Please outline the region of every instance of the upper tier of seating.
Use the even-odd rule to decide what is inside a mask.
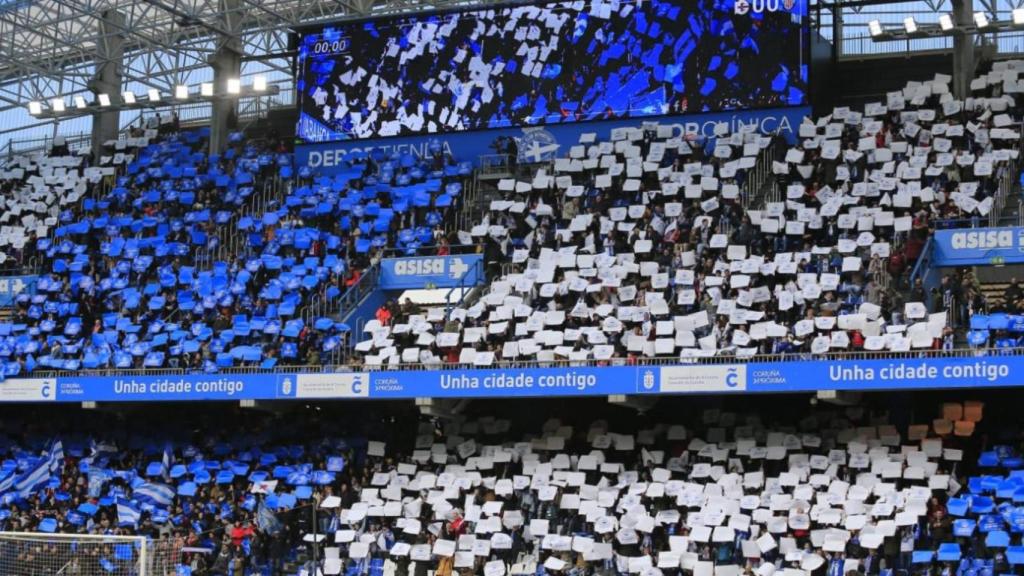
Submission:
[[[12,169],[1,174],[24,208],[45,214],[49,226],[29,227],[16,247],[43,267],[33,295],[18,296],[12,321],[0,323],[0,359],[7,377],[42,369],[153,368],[170,367],[212,371],[237,365],[317,364],[330,358],[337,363],[347,326],[328,317],[311,317],[303,308],[316,299],[333,302],[358,280],[360,271],[393,247],[410,254],[444,240],[442,225],[449,210],[458,202],[471,167],[439,152],[421,160],[408,155],[353,155],[350,170],[333,178],[315,177],[306,168],[299,173],[300,185],[291,186],[293,156],[246,143],[236,134],[223,155],[207,156],[205,129],[161,137],[156,134],[127,140],[105,166],[63,171],[55,167],[86,166],[81,158],[35,156],[17,160]],[[284,197],[252,207],[248,199],[272,178],[285,179]],[[243,240],[225,250],[220,246],[236,229]],[[41,195],[53,201],[37,209],[34,200]]]
[[[390,323],[370,322],[356,347],[368,366],[453,362],[487,366],[500,361],[627,361],[645,357],[750,356],[761,353],[827,353],[846,350],[906,351],[952,345],[953,331],[945,308],[925,301],[904,301],[897,288],[918,256],[935,218],[989,215],[1000,179],[1019,154],[1021,110],[1014,95],[1003,90],[1004,82],[1016,83],[1020,62],[1003,64],[974,84],[977,96],[959,102],[949,93],[948,76],[911,84],[859,112],[844,108],[799,126],[799,141],[773,163],[777,191],[742,201],[742,180],[769,139],[750,133],[723,135],[705,145],[685,140],[655,123],[613,130],[607,142],[590,134],[530,181],[502,181],[503,199],[492,202],[487,218],[468,233],[498,243],[512,271],[496,279],[479,301],[450,311],[393,309]]]

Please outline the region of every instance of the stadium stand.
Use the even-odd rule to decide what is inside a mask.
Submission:
[[[394,306],[389,325],[371,320],[355,349],[366,366],[449,363],[487,365],[497,361],[634,361],[640,358],[803,353],[821,354],[846,349],[905,351],[952,345],[954,330],[976,307],[924,295],[904,285],[930,229],[984,217],[992,210],[995,188],[1017,155],[1019,108],[988,75],[966,103],[951,99],[947,78],[912,84],[857,113],[844,108],[800,127],[795,147],[751,132],[724,135],[707,143],[682,140],[652,123],[615,131],[607,143],[586,134],[570,152],[525,180],[504,179],[485,219],[470,230],[448,235],[472,166],[445,154],[438,143],[420,160],[408,153],[352,154],[346,172],[325,178],[304,167],[293,187],[291,157],[245,144],[237,137],[223,158],[201,154],[203,132],[166,133],[130,140],[101,167],[66,170],[84,164],[79,156],[20,158],[4,172],[9,214],[26,216],[2,238],[9,254],[47,269],[35,296],[21,295],[13,321],[0,324],[6,376],[46,369],[170,367],[212,371],[237,365],[319,364],[326,355],[337,363],[349,344],[335,302],[380,256],[445,252],[453,245],[499,240],[505,271],[477,301],[448,312]],[[775,183],[766,190],[749,190],[744,181],[762,152],[772,146]],[[284,182],[276,196],[254,206],[246,199],[269,178]],[[218,226],[240,230],[222,247]],[[996,67],[1017,70],[1018,61]]]
[[[212,408],[184,412],[151,410],[123,417],[117,426],[71,413],[28,424],[28,414],[4,416],[8,427],[0,482],[15,488],[0,516],[4,530],[74,533],[141,534],[175,545],[179,553],[163,555],[156,573],[293,574],[317,561],[324,574],[671,574],[775,574],[797,569],[809,574],[922,574],[941,569],[960,576],[1007,573],[1024,561],[1019,540],[1024,518],[1018,505],[1023,489],[1017,427],[996,430],[982,402],[948,402],[921,416],[927,423],[895,426],[884,408],[824,406],[796,409],[789,397],[729,407],[712,400],[699,418],[679,420],[676,403],[652,417],[625,418],[622,409],[580,401],[587,409],[559,418],[554,404],[533,402],[531,415],[515,420],[516,406],[485,405],[479,417],[396,426],[400,418],[418,418],[398,407],[304,409],[286,416]],[[92,563],[132,561],[113,554],[89,559]],[[196,434],[167,433],[189,428]],[[611,422],[594,415],[617,415]]]
[[[117,178],[116,185],[98,201],[87,197],[103,176],[97,171],[62,182],[60,190],[46,180],[54,169],[83,165],[83,158],[58,156],[17,159],[5,185],[19,194],[10,199],[47,215],[51,226],[34,228],[14,247],[20,262],[35,258],[53,273],[40,280],[37,296],[21,295],[11,322],[0,324],[7,377],[44,369],[149,368],[169,367],[213,371],[232,366],[317,365],[334,351],[341,352],[345,325],[329,319],[330,304],[359,279],[361,272],[385,254],[411,255],[451,249],[443,224],[456,207],[472,165],[458,162],[435,147],[432,155],[418,160],[410,154],[352,155],[348,172],[332,177],[318,177],[305,167],[299,175],[299,185],[282,187],[283,198],[269,198],[255,205],[246,201],[270,179],[291,180],[291,155],[244,144],[239,133],[222,159],[200,153],[207,134],[200,131],[137,140],[111,160],[107,178]],[[70,206],[55,217],[34,202],[37,197]],[[98,242],[94,231],[103,229],[108,241]],[[235,228],[240,234],[222,234],[218,227]]]
[[[135,153],[113,157],[115,184],[95,197],[82,197],[84,180],[75,181],[63,198],[76,208],[61,211],[48,236],[33,241],[43,271],[34,295],[20,294],[12,320],[0,324],[6,377],[31,372],[37,368],[68,370],[104,368],[175,367],[212,371],[234,365],[274,366],[279,359],[317,363],[320,351],[328,352],[340,344],[339,325],[318,317],[308,325],[299,314],[307,294],[329,277],[328,262],[309,254],[309,240],[294,247],[289,239],[267,243],[258,259],[239,260],[239,254],[227,254],[224,260],[216,259],[220,242],[217,227],[227,224],[262,181],[291,164],[291,154],[279,154],[244,143],[239,133],[223,156],[208,156],[201,151],[207,135],[203,130],[169,134],[139,144]],[[34,187],[46,165],[25,160],[20,178],[25,189]]]
[[[697,147],[650,123],[614,132],[607,143],[585,134],[578,146],[527,181],[503,180],[504,198],[491,203],[489,216],[470,231],[473,237],[493,236],[505,244],[511,266],[478,301],[443,315],[394,308],[389,325],[371,320],[356,348],[369,366],[447,362],[484,366],[503,361],[634,361],[640,358],[805,353],[820,355],[839,350],[906,351],[950,346],[962,315],[951,301],[905,300],[902,293],[909,272],[936,221],[981,219],[991,212],[998,183],[1018,156],[1020,110],[1013,97],[1002,93],[1002,83],[982,78],[976,96],[960,103],[949,94],[947,76],[912,84],[858,113],[845,108],[799,127],[800,141],[772,165],[778,181],[757,209],[745,209],[738,184],[768,140],[754,134],[722,136],[713,146]],[[1018,69],[1020,62],[1009,62],[999,68]]]

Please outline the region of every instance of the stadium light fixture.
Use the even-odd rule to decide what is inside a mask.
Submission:
[[[74,99],[75,105],[76,108],[82,110],[86,109],[88,107],[84,97],[80,96],[76,96]]]
[[[109,107],[111,104],[110,96],[106,93],[99,93],[97,97],[98,97],[98,101],[101,107]]]
[[[131,91],[124,91],[122,95],[123,102],[127,104],[136,104],[136,99],[135,94]]]
[[[907,34],[913,34],[917,32],[918,28],[917,24],[914,18],[912,17],[906,17],[903,22],[905,30]]]
[[[868,26],[870,34],[873,38],[879,36],[883,34],[883,28],[881,24],[878,20],[873,20],[869,22]]]
[[[267,84],[266,77],[262,75],[256,75],[253,80],[253,90],[258,92],[262,92],[266,90]]]
[[[947,14],[944,14],[939,17],[939,25],[942,31],[948,32],[954,28],[953,21],[951,15]]]
[[[31,101],[28,105],[28,110],[30,114],[34,116],[42,113],[42,104],[38,101]]]
[[[151,102],[158,102],[161,100],[161,96],[160,91],[154,88],[150,88],[148,91],[148,100]]]
[[[204,97],[212,97],[214,92],[214,88],[212,83],[202,83],[200,87],[201,95]]]
[[[990,23],[987,16],[984,12],[975,12],[974,15],[974,20],[976,25],[979,29],[988,27]]]
[[[239,94],[241,89],[240,79],[236,78],[231,78],[227,80],[227,93],[234,95]]]
[[[187,85],[177,85],[175,88],[175,98],[180,100],[184,100],[188,99],[189,94],[189,90]]]
[[[54,98],[51,102],[51,106],[54,112],[60,113],[65,111],[66,107],[65,102],[63,98]]]
[[[1012,15],[1013,23],[1019,26],[1024,24],[1024,8],[1017,8],[1012,11]]]

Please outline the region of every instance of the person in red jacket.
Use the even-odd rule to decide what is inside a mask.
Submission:
[[[232,545],[237,548],[241,547],[244,539],[254,536],[254,529],[247,519],[243,524],[235,525],[231,532]]]

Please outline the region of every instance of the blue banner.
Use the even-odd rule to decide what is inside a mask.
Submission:
[[[481,283],[483,279],[482,266],[482,254],[470,254],[469,255],[392,258],[381,260],[380,287],[387,290],[402,289],[446,288],[463,286],[470,287]]]
[[[932,261],[933,266],[946,267],[982,265],[996,265],[1024,263],[1024,227],[1002,227],[1000,228],[984,228],[937,230],[934,235]]]
[[[754,362],[745,364],[581,367],[569,368],[508,368],[449,370],[423,370],[302,374],[199,374],[147,376],[28,378],[8,379],[0,384],[0,402],[83,402],[315,399],[365,399],[551,397],[651,394],[810,392],[820,390],[886,390],[1024,386],[1024,356],[962,357],[833,361],[815,360],[772,363]]]
[[[367,154],[377,150],[390,154],[411,154],[418,158],[431,156],[433,148],[439,147],[459,161],[477,161],[480,155],[495,153],[494,143],[501,137],[516,139],[519,163],[548,161],[558,156],[567,154],[570,147],[578,143],[580,135],[594,132],[600,140],[609,140],[612,129],[638,126],[642,122],[636,119],[620,120],[547,125],[542,127],[511,128],[455,133],[316,144],[301,144],[296,146],[296,162],[298,166],[308,166],[325,175],[330,175],[343,170],[346,155],[356,152]],[[732,134],[752,125],[760,133],[769,134],[779,133],[793,143],[801,120],[810,114],[810,107],[794,107],[701,114],[657,118],[650,120],[671,129],[674,136],[712,138],[715,133],[716,126],[724,123]]]
[[[0,307],[6,307],[13,306],[17,295],[23,293],[31,295],[35,293],[35,286],[38,279],[37,275],[24,275],[16,276],[0,277]]]

